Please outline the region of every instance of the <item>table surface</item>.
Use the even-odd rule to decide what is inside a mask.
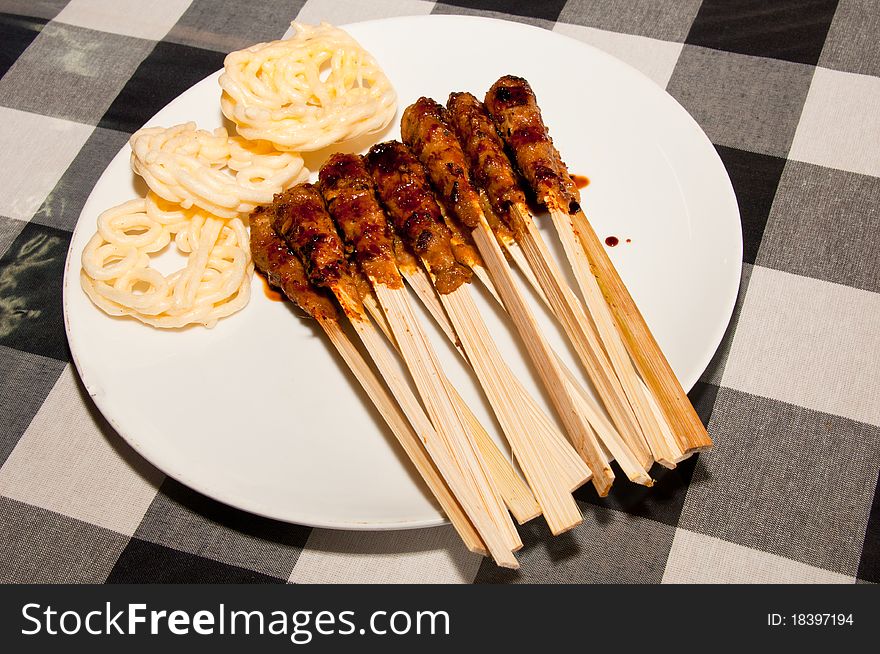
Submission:
[[[422,582],[447,583],[595,582],[878,582],[880,572],[880,178],[880,1],[636,0],[545,2],[379,0],[375,2],[184,0],[0,0],[0,475],[0,582]],[[640,69],[677,99],[708,133],[729,172],[739,201],[744,235],[743,277],[735,314],[718,353],[690,395],[716,443],[715,449],[661,474],[651,491],[622,482],[606,500],[584,487],[577,494],[585,522],[573,532],[552,539],[538,519],[522,527],[521,571],[501,570],[462,547],[451,528],[369,533],[313,529],[262,519],[216,503],[167,478],[132,451],[101,417],[85,392],[70,359],[61,312],[62,269],[73,226],[97,178],[131,133],[177,94],[220,67],[226,52],[283,35],[291,19],[340,24],[373,18],[431,13],[485,15],[530,23],[591,43]]]

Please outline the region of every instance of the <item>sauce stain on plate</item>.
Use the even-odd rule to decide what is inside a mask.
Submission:
[[[280,292],[271,286],[265,276],[259,275],[263,286],[263,290],[265,297],[272,301],[279,302],[284,301],[284,297]]]
[[[571,177],[572,180],[575,184],[578,189],[583,189],[587,187],[590,183],[590,179],[588,177],[580,175],[572,174]]]

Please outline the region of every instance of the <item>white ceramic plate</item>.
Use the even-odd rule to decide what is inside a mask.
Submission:
[[[89,393],[111,424],[139,453],[170,476],[215,499],[257,514],[301,524],[349,529],[415,528],[444,522],[356,384],[315,329],[283,303],[266,300],[259,277],[253,280],[253,297],[247,308],[211,329],[197,328],[171,332],[149,328],[133,320],[110,318],[91,305],[78,284],[81,253],[102,210],[138,195],[143,189],[129,169],[127,146],[109,165],[86,203],[74,234],[66,268],[64,300],[67,331],[74,359]],[[683,108],[645,76],[607,54],[569,38],[521,24],[479,18],[437,16],[381,20],[348,26],[349,32],[377,57],[398,91],[401,110],[422,94],[444,101],[451,90],[469,90],[480,97],[499,76],[509,73],[523,76],[532,83],[552,134],[572,172],[590,177],[582,202],[599,235],[620,238],[612,257],[683,384],[690,389],[709,361],[729,321],[739,282],[742,239],[737,205],[728,177],[710,141]],[[221,125],[217,73],[191,88],[158,113],[148,124],[168,126],[193,119],[204,129]],[[515,372],[539,395],[515,338],[491,304],[478,297],[490,327]],[[438,337],[436,341],[447,370],[491,430],[498,431],[469,375]],[[565,358],[571,358],[553,324],[542,313],[541,320]],[[398,136],[397,120],[387,132],[358,146]]]

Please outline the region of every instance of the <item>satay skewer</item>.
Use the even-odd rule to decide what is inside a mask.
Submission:
[[[630,479],[650,479],[647,473],[654,461],[637,419],[616,374],[607,372],[612,366],[605,353],[600,339],[579,300],[570,288],[526,207],[526,199],[494,124],[483,103],[469,93],[452,93],[448,98],[446,115],[466,154],[474,181],[481,187],[480,202],[485,214],[495,218],[489,222],[510,257],[515,261],[558,320],[604,403],[618,431],[604,429],[606,421],[594,426],[600,433],[601,440],[614,454]],[[498,230],[497,225],[505,225],[508,229]],[[513,246],[521,243],[522,250]]]
[[[550,466],[565,482],[565,488],[570,492],[589,480],[591,472],[552,422],[510,373],[481,320],[476,324],[468,324],[479,315],[461,276],[482,269],[482,262],[471,241],[442,211],[435,201],[424,168],[407,147],[398,142],[386,142],[373,147],[367,158],[380,195],[397,230],[413,251],[419,253],[425,268],[420,267],[405,246],[395,249],[400,270],[449,339],[480,379],[512,444],[528,435],[509,433],[513,429],[530,425],[535,438],[545,443],[539,448],[550,460]],[[484,360],[474,367],[469,350],[478,349]],[[526,453],[513,448],[521,466],[528,468],[529,462],[518,459]],[[520,416],[512,426],[507,415],[518,412]],[[561,524],[558,518],[548,517],[552,529]],[[575,513],[566,499],[571,520],[575,520]],[[448,303],[459,303],[459,310],[454,313]],[[518,398],[508,410],[511,394]],[[447,313],[456,318],[454,327]],[[491,282],[486,282],[496,298]]]
[[[486,105],[515,157],[521,171],[538,198],[549,211],[588,308],[614,367],[643,428],[656,459],[674,462],[681,459],[688,447],[671,449],[651,404],[640,384],[636,367],[649,369],[644,379],[649,386],[659,380],[652,372],[669,366],[642,319],[640,323],[642,343],[626,337],[633,334],[634,314],[641,315],[580,207],[578,190],[547,132],[533,92],[527,81],[507,75],[497,81],[487,93]],[[671,397],[668,388],[650,389],[656,392],[662,415],[677,438],[688,442],[691,434],[700,448],[711,444],[705,429],[679,385],[680,392]],[[665,417],[668,409],[674,409],[672,419]],[[676,426],[685,426],[685,431],[677,433]]]
[[[545,448],[569,447],[562,436],[555,431],[548,419],[542,422],[540,409],[512,375],[485,330],[479,331],[482,324],[477,310],[469,312],[472,324],[458,332],[477,377],[552,531],[557,534],[582,522],[581,513],[568,488],[555,476],[553,467],[545,464]],[[352,155],[334,155],[321,170],[320,182],[330,210],[355,253],[366,275],[380,279],[387,267],[398,273],[391,236],[383,233],[382,227],[389,228],[388,221],[372,191],[373,179],[360,158]],[[420,214],[408,224],[418,230],[423,244],[431,238],[432,252],[445,246],[447,266],[433,269],[439,285],[449,284],[448,292],[458,298],[452,302],[468,303],[467,289],[460,287],[469,276],[469,271],[454,262],[449,234],[439,220],[439,207],[431,219]],[[413,211],[401,216],[390,209],[392,222],[406,223]],[[417,193],[414,183],[397,190],[398,196]],[[421,189],[423,199],[434,200],[426,180]],[[543,440],[548,425],[557,442]],[[370,272],[380,255],[382,271]],[[589,470],[583,465],[580,471],[584,479],[589,476]],[[406,239],[412,233],[405,229],[399,236]],[[393,330],[393,320],[388,316]]]
[[[523,545],[496,489],[488,477],[473,439],[463,424],[464,419],[451,400],[442,381],[443,375],[438,361],[409,304],[403,287],[392,288],[384,284],[374,284],[373,288],[382,307],[435,431],[427,432],[419,429],[429,453],[483,540],[496,563],[502,567],[518,568],[518,563],[512,552]],[[332,291],[397,398],[414,399],[405,382],[396,370],[382,336],[370,320],[363,307],[357,285],[349,270],[342,243],[320,193],[312,184],[300,184],[277,197],[274,227],[294,252],[302,258],[312,283]],[[420,418],[414,408],[402,403],[402,408],[411,420]]]
[[[429,98],[421,98],[404,112],[402,123],[402,136],[424,165],[448,213],[473,232],[472,237],[509,314],[572,442],[593,472],[592,482],[600,496],[607,495],[615,477],[607,458],[587,418],[580,409],[577,392],[566,377],[515,280],[513,274],[481,208],[477,191],[472,186],[467,172],[468,164],[457,138],[443,118],[443,108]]]
[[[469,550],[484,555],[488,554],[485,544],[426,451],[424,445],[397,403],[341,327],[338,312],[330,299],[324,296],[311,286],[301,262],[289,250],[286,244],[274,231],[267,207],[259,207],[250,216],[250,245],[255,266],[265,274],[271,283],[281,289],[287,297],[317,322],[372,401],[441,508]],[[434,429],[425,416],[420,422],[429,430]]]

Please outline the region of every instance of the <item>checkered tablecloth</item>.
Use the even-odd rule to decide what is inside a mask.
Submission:
[[[876,0],[602,0],[420,2],[416,0],[345,1],[120,0],[0,0],[0,466],[0,582],[877,582],[880,572],[880,170],[880,5]],[[538,519],[524,526],[520,572],[503,571],[464,550],[451,528],[372,533],[311,529],[262,519],[216,503],[171,480],[136,455],[105,422],[87,396],[70,360],[61,313],[62,268],[74,223],[97,178],[133,132],[176,95],[221,66],[226,52],[283,35],[291,19],[341,24],[371,18],[430,13],[474,13],[530,23],[591,43],[642,70],[686,107],[711,138],[730,174],[740,205],[745,240],[742,285],[733,321],[713,362],[690,395],[716,442],[714,450],[665,473],[651,491],[622,482],[605,501],[585,487],[577,495],[586,519],[575,531],[551,540]]]

